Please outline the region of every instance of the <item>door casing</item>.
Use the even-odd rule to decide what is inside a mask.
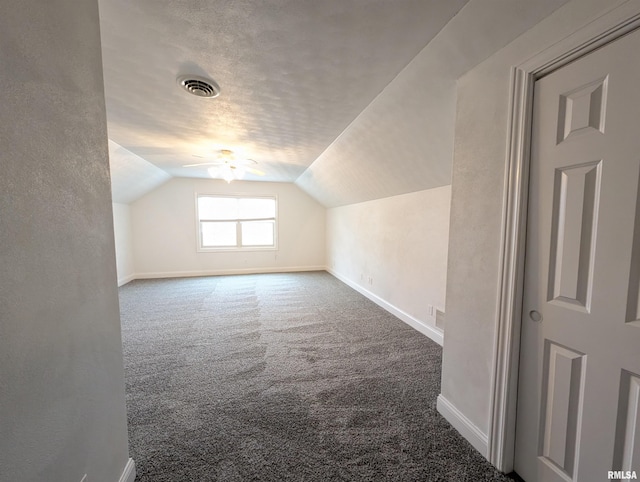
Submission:
[[[501,269],[496,336],[494,346],[488,445],[488,460],[500,470],[507,473],[513,470],[515,447],[516,413],[520,340],[521,313],[524,283],[524,265],[529,177],[529,160],[533,89],[536,80],[640,27],[640,2],[630,1],[615,8],[522,64],[511,68],[510,110],[504,191],[503,217],[500,252]]]

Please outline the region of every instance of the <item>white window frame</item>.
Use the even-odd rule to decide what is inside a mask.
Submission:
[[[274,251],[278,250],[278,220],[279,216],[278,201],[277,195],[258,195],[241,193],[225,194],[196,193],[195,198],[195,216],[197,252],[236,252],[259,251]],[[221,222],[236,222],[237,246],[217,246],[213,247],[203,246],[202,240],[201,223],[199,212],[199,205],[198,201],[201,197],[224,198],[249,199],[270,199],[275,201],[275,216],[271,218],[247,219],[204,220],[206,221]],[[262,221],[265,220],[273,220],[274,224],[274,241],[273,245],[265,246],[242,246],[241,227],[241,222],[254,221]]]

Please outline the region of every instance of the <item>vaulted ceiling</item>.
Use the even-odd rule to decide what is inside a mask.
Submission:
[[[148,178],[161,182],[160,170],[174,177],[210,177],[205,167],[181,167],[213,158],[218,149],[231,149],[240,155],[257,160],[265,176],[246,175],[247,180],[294,182],[326,206],[334,206],[449,184],[455,108],[455,79],[567,0],[473,0],[465,7],[469,0],[190,0],[99,0],[107,116],[112,161],[114,192],[119,189],[119,199],[130,200],[154,185]],[[209,77],[221,86],[220,96],[209,99],[191,95],[180,88],[176,80],[181,74]]]

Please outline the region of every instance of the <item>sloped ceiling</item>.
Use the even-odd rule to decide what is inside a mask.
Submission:
[[[141,158],[111,140],[108,141],[109,152],[110,168],[112,187],[112,196],[113,202],[125,204],[129,204],[168,181],[171,177],[168,173]]]
[[[216,149],[231,149],[258,161],[264,177],[246,176],[247,180],[294,182],[357,116],[469,0],[350,0],[328,1],[306,0],[192,0],[188,2],[168,0],[99,0],[107,114],[110,140],[176,177],[208,177],[206,168],[182,168],[199,160],[192,155],[213,156]],[[221,95],[213,100],[189,95],[178,87],[176,77],[181,74],[194,74],[213,78],[221,87]]]
[[[568,0],[538,0],[534,2],[518,0],[472,0],[442,30],[363,111],[296,181],[299,186],[327,207],[333,207],[376,199],[447,185],[451,183],[455,119],[456,79],[513,40],[564,4]],[[508,95],[505,91],[505,103]]]
[[[218,149],[229,149],[257,161],[265,177],[246,175],[245,180],[294,182],[328,208],[450,184],[455,114],[455,79],[561,6],[566,0],[446,0],[346,0],[323,2],[311,0],[193,0],[185,3],[168,0],[99,0],[107,113],[110,140],[132,155],[175,177],[209,177],[206,167],[186,168],[182,165],[208,161]],[[175,78],[183,73],[211,77],[222,87],[220,96],[211,100],[191,96],[179,88]],[[127,180],[123,173],[112,184],[121,193],[135,189],[135,180]]]

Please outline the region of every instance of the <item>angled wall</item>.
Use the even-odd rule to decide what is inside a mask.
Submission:
[[[133,481],[132,463],[128,457],[126,416],[107,145],[107,139],[97,1],[77,0],[57,2],[27,1],[0,3],[0,162],[0,265],[3,271],[0,280],[0,481],[61,481],[78,482],[87,474],[87,481]]]
[[[446,272],[448,224],[451,177],[456,129],[456,79],[561,6],[567,0],[471,0],[397,76],[295,183],[328,207],[327,230],[328,268],[346,282],[367,292],[369,296],[424,332],[441,341],[442,335],[431,331],[435,321],[428,307],[445,308]],[[448,312],[445,316],[445,333],[448,328]]]
[[[109,149],[109,161],[111,177],[112,196],[114,203],[129,204],[171,179],[171,175],[156,166],[136,155],[109,139],[108,143]]]
[[[296,181],[298,185],[325,206],[330,208],[439,187],[451,184],[456,107],[456,79],[541,20],[568,0],[471,0],[461,10],[412,60],[309,167]]]
[[[327,267],[331,273],[367,296],[437,342],[442,344],[442,332],[435,324],[435,309],[444,310],[446,277],[450,192],[450,185],[438,188],[329,209],[327,213]]]

